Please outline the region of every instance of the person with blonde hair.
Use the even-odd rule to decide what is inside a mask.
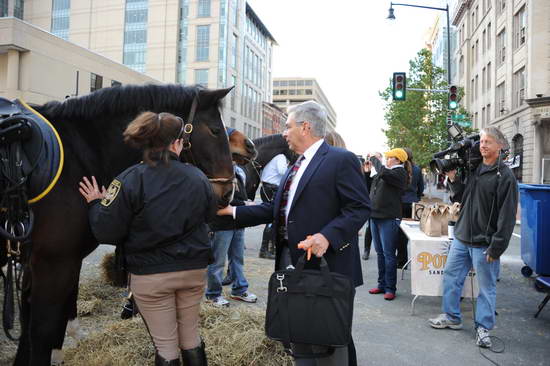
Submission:
[[[384,299],[390,301],[394,299],[396,295],[397,268],[396,263],[396,248],[402,215],[401,197],[410,182],[412,170],[407,153],[401,148],[395,148],[385,153],[386,161],[385,167],[377,156],[369,156],[370,164],[374,167],[378,174],[372,179],[370,195],[372,206],[370,222],[373,243],[377,252],[378,268],[378,286],[369,290],[369,294],[384,294]]]

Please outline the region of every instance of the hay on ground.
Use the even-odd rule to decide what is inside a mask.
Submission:
[[[148,365],[154,362],[154,348],[140,316],[129,320],[120,320],[119,315],[123,301],[124,290],[106,285],[99,279],[89,281],[81,285],[78,307],[80,312],[89,311],[89,316],[81,319],[84,329],[89,335],[76,346],[65,348],[65,365],[116,366]],[[264,334],[265,310],[255,305],[233,306],[229,308],[219,308],[202,305],[200,331],[206,345],[206,351],[210,366],[281,366],[292,365],[291,358],[284,353],[280,343],[269,340]],[[90,309],[84,310],[84,306]]]

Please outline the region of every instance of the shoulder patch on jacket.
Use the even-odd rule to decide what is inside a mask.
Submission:
[[[104,206],[109,206],[116,198],[121,188],[121,182],[116,179],[114,179],[109,186],[107,190],[106,196],[102,199],[101,204]]]

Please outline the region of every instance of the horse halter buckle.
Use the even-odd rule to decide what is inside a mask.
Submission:
[[[186,123],[184,127],[184,131],[183,132],[187,134],[191,134],[193,131],[193,125],[190,123]]]

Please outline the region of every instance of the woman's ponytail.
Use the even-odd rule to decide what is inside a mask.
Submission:
[[[135,148],[143,150],[143,161],[149,165],[154,166],[157,160],[168,161],[168,149],[170,145],[178,136],[181,126],[181,122],[173,115],[169,113],[156,113],[147,111],[140,114],[129,124],[123,134],[124,142]]]

